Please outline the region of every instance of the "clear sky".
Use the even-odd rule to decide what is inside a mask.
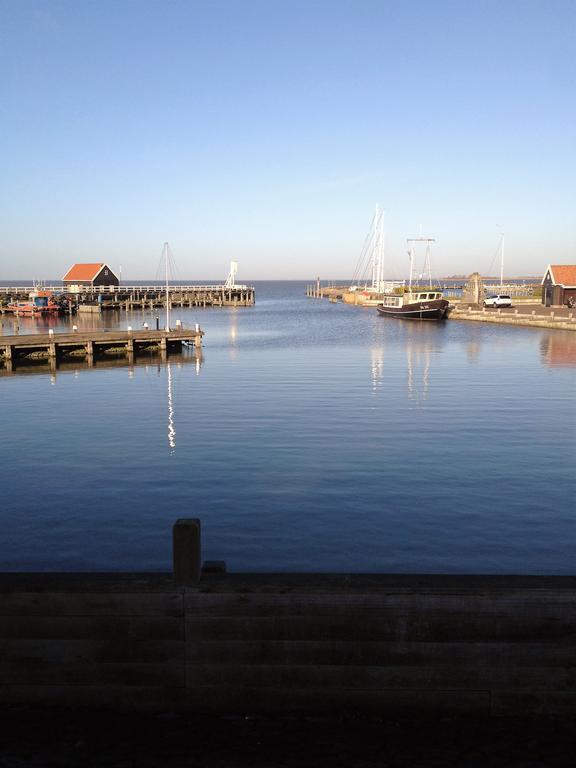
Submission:
[[[155,277],[164,240],[169,241],[181,278],[225,278],[232,257],[240,262],[238,279],[307,278],[341,279],[352,275],[376,202],[386,210],[388,277],[400,277],[406,270],[405,238],[420,230],[437,238],[432,264],[436,275],[488,271],[503,231],[506,237],[506,269],[509,274],[541,274],[547,262],[576,262],[576,2],[571,0],[0,0],[0,278],[60,278],[73,261],[104,261],[122,270],[124,280]]]

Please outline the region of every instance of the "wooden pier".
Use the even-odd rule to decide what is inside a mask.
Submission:
[[[71,306],[91,308],[95,311],[111,309],[122,310],[166,308],[166,286],[158,285],[83,286],[75,286],[74,290],[62,285],[42,286],[42,290],[66,298]],[[253,286],[241,285],[230,286],[222,285],[169,285],[168,290],[168,300],[171,307],[190,308],[233,307],[248,307],[255,305],[255,290]],[[0,312],[7,312],[9,303],[28,299],[29,294],[35,290],[35,286],[0,286]]]
[[[129,356],[136,356],[140,353],[156,349],[163,353],[181,351],[183,344],[188,344],[200,349],[204,332],[197,325],[195,329],[180,327],[174,330],[100,330],[77,332],[0,336],[0,352],[5,365],[11,368],[20,361],[27,359],[50,359],[56,361],[60,358],[81,356],[93,359],[100,355],[114,353],[124,353]]]
[[[200,520],[178,520],[173,529],[173,573],[0,573],[0,706],[125,711],[279,717],[369,717],[389,718],[442,715],[479,717],[576,715],[576,577],[567,576],[517,576],[282,573],[227,573],[224,562],[202,562]],[[39,538],[41,526],[30,519],[29,528]]]

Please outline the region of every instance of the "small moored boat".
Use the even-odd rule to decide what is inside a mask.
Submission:
[[[58,314],[62,311],[62,307],[54,298],[50,292],[37,289],[30,293],[28,301],[16,301],[9,304],[6,309],[19,316],[24,316],[35,317]]]

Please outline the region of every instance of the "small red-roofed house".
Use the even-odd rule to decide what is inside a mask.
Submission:
[[[119,285],[119,279],[110,268],[104,263],[79,263],[73,265],[64,276],[62,280],[66,287],[72,291],[76,291],[82,286],[102,287],[115,286]]]
[[[576,299],[576,265],[548,265],[547,269],[541,283],[543,288],[542,293],[542,303],[546,306],[561,306],[567,304],[569,299],[573,298]]]

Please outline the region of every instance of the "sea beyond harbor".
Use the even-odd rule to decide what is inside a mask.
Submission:
[[[407,323],[378,317],[374,310],[306,299],[306,282],[257,282],[255,307],[174,308],[172,318],[191,328],[199,322],[205,332],[201,360],[192,349],[164,360],[152,354],[133,365],[67,363],[54,372],[41,363],[10,374],[0,367],[0,396],[4,428],[0,481],[2,489],[0,556],[4,570],[170,570],[170,526],[177,517],[201,517],[206,559],[226,559],[229,570],[572,574],[576,535],[572,501],[576,493],[576,401],[575,394],[576,344],[574,334],[557,330],[460,323]],[[128,328],[153,322],[159,311],[108,312],[81,319],[95,328]],[[20,317],[19,333],[67,330],[80,318],[58,317],[43,321]],[[13,317],[2,317],[2,334],[14,333]]]

